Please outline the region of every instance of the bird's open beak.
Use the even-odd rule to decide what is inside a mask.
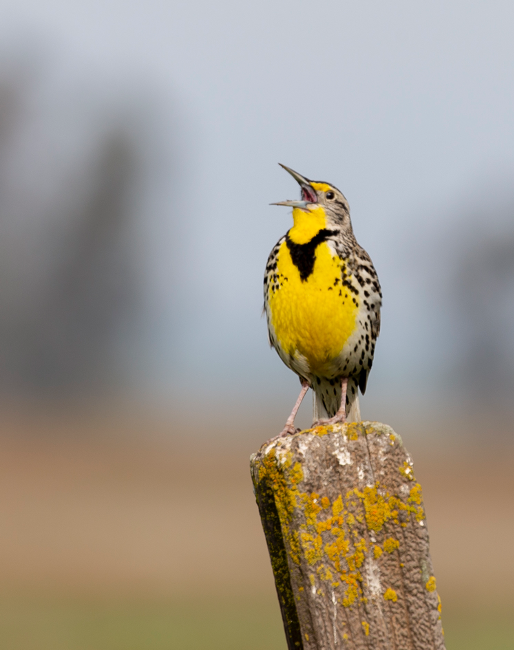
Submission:
[[[302,196],[302,201],[284,201],[271,204],[274,205],[278,205],[301,208],[301,209],[305,209],[309,203],[318,203],[318,199],[316,191],[311,185],[309,180],[293,170],[280,163],[278,164],[289,173],[300,184]]]

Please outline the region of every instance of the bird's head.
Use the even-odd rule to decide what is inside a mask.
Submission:
[[[306,230],[326,228],[330,230],[352,231],[348,202],[340,190],[328,183],[320,181],[312,181],[289,168],[279,163],[298,183],[301,189],[301,200],[296,201],[292,200],[279,202],[272,204],[292,207],[295,228]]]

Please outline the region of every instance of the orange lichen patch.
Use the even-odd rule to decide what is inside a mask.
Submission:
[[[294,550],[292,547],[290,550],[289,555],[294,563],[298,565],[300,564],[299,546],[297,540],[298,536],[299,535],[295,534],[295,543]]]
[[[420,484],[418,483],[417,483],[411,488],[410,493],[408,500],[409,503],[413,503],[419,506],[422,502],[422,489]]]
[[[333,432],[333,430],[332,426],[319,426],[309,430],[312,434],[319,436],[323,436]]]
[[[325,531],[331,530],[332,526],[332,518],[330,518],[324,521],[316,523],[316,530],[319,534]]]
[[[427,590],[430,592],[432,592],[436,590],[436,580],[434,576],[431,576],[425,585]]]
[[[290,556],[295,564],[300,564],[300,553],[301,551],[300,546],[299,535],[298,531],[293,531],[289,539],[290,545]]]
[[[322,580],[327,580],[325,581],[333,580],[333,576],[331,570],[324,565],[320,565],[322,566],[318,567],[317,572]]]
[[[351,571],[355,571],[357,569],[361,567],[364,561],[366,552],[367,552],[366,543],[364,539],[361,539],[359,542],[355,543],[355,551],[353,555],[347,557],[347,562],[349,567]]]
[[[265,479],[269,481],[270,486],[274,493],[278,511],[281,521],[289,521],[296,505],[296,498],[299,494],[298,489],[289,489],[284,473],[277,468],[276,450],[272,449],[264,458],[261,466],[259,470],[259,482]],[[289,468],[292,463],[292,453],[288,451],[284,464],[285,468]]]
[[[417,521],[421,521],[425,518],[425,514],[422,505],[422,489],[420,484],[416,483],[412,488],[410,492],[408,500],[407,500],[409,504],[415,504],[405,507],[415,515]]]
[[[299,484],[304,479],[303,472],[301,464],[298,461],[291,470],[290,473],[290,479],[293,484]]]
[[[392,509],[391,514],[396,524],[398,524],[398,512],[401,510],[414,514],[417,521],[422,521],[425,517],[424,511],[422,505],[410,505],[409,503],[405,503],[397,497],[393,496],[389,498],[389,504]],[[402,522],[400,526],[406,528],[408,523]],[[412,488],[415,490],[414,494],[417,494],[416,485]],[[422,503],[420,499],[420,504]]]
[[[314,537],[308,533],[301,533],[300,537],[302,548],[304,552],[304,555],[308,563],[312,565],[323,558],[322,547],[322,539],[320,535]]]
[[[385,540],[383,545],[386,552],[390,553],[394,552],[395,549],[399,548],[400,544],[399,541],[393,538],[389,538]]]
[[[375,546],[374,549],[374,558],[377,559],[381,556],[383,552],[380,546]]]
[[[369,630],[370,628],[369,623],[365,622],[367,621],[362,621],[362,625],[364,630],[365,636],[369,636]]]
[[[332,511],[334,516],[338,516],[343,510],[344,508],[343,504],[342,497],[343,496],[339,495],[332,505]]]
[[[395,602],[399,599],[396,593],[393,589],[389,588],[388,588],[384,594],[384,600]]]
[[[369,529],[376,532],[380,531],[383,526],[393,515],[390,504],[385,497],[378,493],[378,483],[373,488],[367,487],[365,488],[363,493],[359,493],[359,497],[362,494],[367,524]]]
[[[350,583],[347,588],[342,603],[344,607],[350,607],[354,603],[357,598],[359,594],[359,589],[356,583]]]
[[[341,559],[348,554],[350,547],[350,541],[345,538],[344,531],[340,529],[340,533],[336,537],[335,541],[325,545],[324,550],[328,557],[333,563],[336,571],[341,572]]]
[[[363,426],[358,423],[351,423],[347,425],[346,436],[347,434],[348,439],[353,441],[358,440],[359,436],[360,435],[358,434],[363,432]]]
[[[321,504],[322,508],[326,509],[330,507],[330,501],[327,496],[323,496],[321,500]]]
[[[317,522],[317,516],[322,509],[322,507],[319,502],[320,498],[318,494],[314,492],[310,495],[305,494],[301,494],[301,498],[303,502],[306,521],[307,525],[315,525]]]

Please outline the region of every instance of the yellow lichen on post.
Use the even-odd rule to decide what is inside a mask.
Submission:
[[[392,601],[393,602],[397,602],[398,598],[397,594],[396,593],[393,589],[389,588],[385,591],[383,598],[384,596],[384,600]]]
[[[384,550],[389,553],[395,552],[393,551],[400,547],[400,545],[399,541],[393,538],[389,538],[384,541]]]
[[[426,589],[431,592],[435,591],[436,589],[436,580],[434,576],[431,576],[427,582],[426,585]]]
[[[439,603],[432,579],[421,487],[415,480],[411,460],[398,436],[386,425],[368,422],[317,428],[273,441],[252,458],[252,476],[268,544],[289,647],[316,650],[327,647],[320,641],[319,630],[329,625],[340,642],[351,629],[351,639],[369,636],[377,641],[373,648],[381,649],[379,638],[387,638],[387,625],[399,625],[404,611],[404,625],[410,625],[409,609],[414,602],[422,613],[420,629],[434,627],[430,611],[436,611]],[[440,650],[445,646],[437,626],[430,635],[436,642],[425,647]],[[394,603],[395,619],[388,620],[387,610],[380,609],[379,600]],[[322,625],[316,618],[326,610],[327,622]]]

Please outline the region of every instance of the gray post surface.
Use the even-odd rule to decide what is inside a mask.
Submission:
[[[269,551],[289,649],[318,650],[444,650],[440,603],[429,553],[429,542],[421,489],[414,476],[412,461],[399,436],[388,426],[373,421],[315,428],[275,440],[263,446],[251,459],[251,471],[258,505]]]

